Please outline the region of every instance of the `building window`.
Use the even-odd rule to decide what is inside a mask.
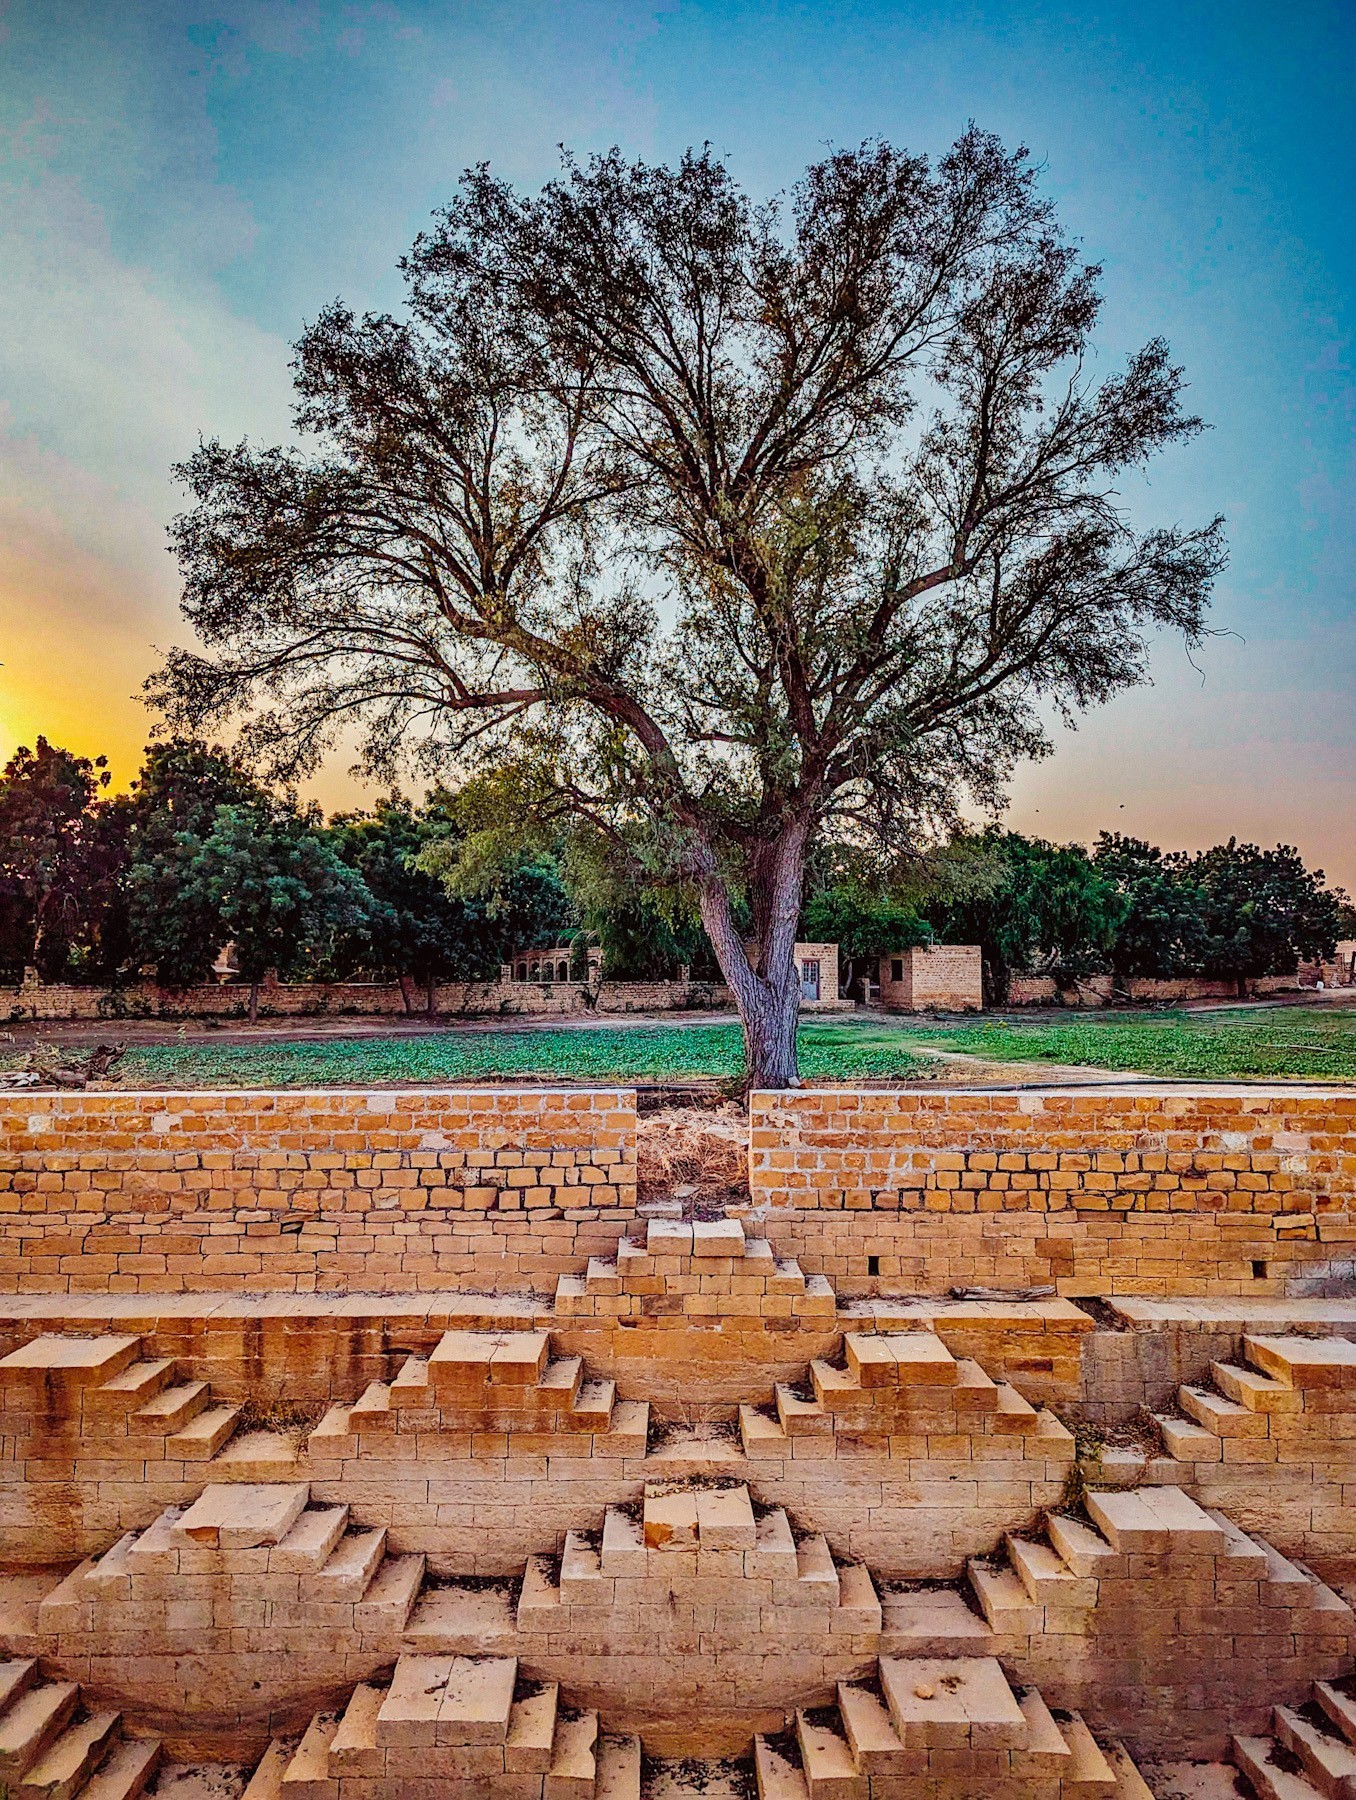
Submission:
[[[819,960],[805,959],[801,966],[801,996],[803,1000],[816,1001],[820,998],[820,964]]]
[[[526,963],[521,963],[517,966],[516,979],[520,982],[526,982],[528,978],[528,972]]]
[[[894,982],[901,982],[904,977],[904,968],[902,959],[893,959],[891,962],[891,980]]]
[[[557,970],[557,976],[560,981],[567,982],[569,978],[569,968],[568,961],[562,960],[559,964]]]

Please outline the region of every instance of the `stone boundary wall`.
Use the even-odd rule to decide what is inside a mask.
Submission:
[[[1092,976],[1070,988],[1061,989],[1051,976],[1015,976],[1010,979],[1007,1004],[1014,1007],[1029,1006],[1102,1007],[1121,999],[1140,1004],[1168,1004],[1207,999],[1240,1000],[1237,981],[1190,976],[1172,979],[1130,978],[1118,988],[1110,975]],[[1352,972],[1348,963],[1305,964],[1294,974],[1247,978],[1247,997],[1265,997],[1315,989],[1321,980],[1327,988],[1352,985]]]
[[[443,1017],[558,1016],[722,1009],[731,1005],[728,990],[721,984],[693,981],[602,983],[590,1000],[582,984],[505,981],[441,983],[436,990],[435,1013]],[[115,1021],[122,1018],[246,1017],[250,995],[247,983],[207,983],[176,992],[144,982],[120,989],[34,983],[0,989],[0,1021]],[[422,989],[412,990],[409,1008],[399,983],[261,983],[259,1017],[384,1016],[419,1019],[425,1015],[426,997]]]
[[[403,1291],[444,1288],[553,1288],[557,1274],[579,1268],[581,1257],[613,1249],[636,1200],[636,1107],[634,1091],[512,1088],[461,1090],[15,1093],[0,1096],[0,1292]]]
[[[1056,1286],[1062,1294],[1158,1293],[1235,1295],[1314,1291],[1326,1274],[1353,1275],[1356,1239],[1356,1090],[1286,1089],[1155,1090],[1128,1086],[1109,1089],[950,1092],[822,1090],[754,1094],[751,1098],[750,1174],[753,1205],[769,1208],[769,1234],[845,1293],[902,1291],[940,1293],[952,1286]]]

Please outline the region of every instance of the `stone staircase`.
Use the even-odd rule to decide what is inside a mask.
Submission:
[[[873,1680],[839,1682],[835,1704],[796,1712],[794,1731],[774,1740],[761,1736],[754,1741],[759,1800],[867,1800],[874,1795],[904,1796],[968,1792],[996,1800],[1153,1800],[1122,1745],[1100,1747],[1077,1712],[1053,1714],[1034,1687],[1014,1691],[996,1658],[880,1658]]]
[[[778,1258],[769,1241],[747,1238],[741,1221],[735,1218],[704,1221],[652,1218],[647,1221],[644,1243],[621,1239],[615,1259],[591,1258],[584,1276],[561,1275],[556,1288],[555,1309],[560,1318],[657,1317],[791,1320],[834,1319],[837,1302],[832,1286],[824,1276],[806,1276],[794,1258]]]
[[[577,1437],[582,1453],[621,1456],[644,1455],[650,1413],[646,1402],[619,1400],[612,1379],[588,1379],[580,1356],[552,1357],[549,1333],[538,1331],[448,1331],[428,1357],[409,1356],[392,1382],[372,1382],[354,1404],[332,1406],[306,1441],[309,1457],[316,1468],[349,1455],[390,1453],[397,1439],[435,1432],[502,1432],[521,1448],[532,1449],[534,1439],[549,1440],[558,1451],[561,1438]]]
[[[125,1533],[101,1558],[82,1561],[37,1607],[38,1631],[43,1638],[59,1640],[63,1657],[79,1653],[81,1639],[89,1639],[104,1656],[124,1637],[130,1655],[152,1644],[171,1653],[202,1653],[214,1639],[244,1626],[275,1633],[279,1655],[286,1654],[289,1632],[301,1643],[319,1631],[351,1633],[355,1645],[364,1637],[397,1643],[423,1582],[424,1555],[388,1555],[386,1529],[353,1527],[347,1506],[311,1506],[308,1484],[210,1484],[189,1508],[169,1507],[145,1531]]]
[[[77,1437],[86,1453],[92,1444],[112,1445],[140,1458],[202,1462],[216,1457],[233,1435],[242,1417],[242,1407],[213,1401],[210,1384],[180,1374],[176,1361],[145,1355],[140,1336],[110,1334],[93,1338],[41,1335],[0,1360],[0,1404],[9,1422],[29,1424],[28,1436],[46,1437],[63,1428]]]
[[[407,1654],[399,1657],[389,1684],[365,1683],[357,1686],[343,1712],[317,1712],[299,1743],[275,1739],[251,1779],[241,1800],[381,1800],[393,1795],[491,1796],[501,1800],[641,1800],[641,1745],[638,1737],[604,1734],[595,1711],[562,1706],[558,1684],[521,1679],[516,1658]]]
[[[1314,1456],[1342,1456],[1343,1443],[1334,1441],[1333,1417],[1356,1412],[1356,1344],[1340,1338],[1307,1339],[1300,1337],[1244,1335],[1242,1363],[1212,1362],[1209,1385],[1184,1385],[1178,1388],[1176,1413],[1154,1415],[1168,1455],[1177,1461],[1199,1463],[1263,1464],[1296,1460],[1301,1444]]]
[[[77,1682],[41,1679],[35,1659],[23,1658],[0,1662],[0,1792],[12,1800],[137,1800],[162,1763],[162,1745],[158,1739],[125,1737],[120,1712],[88,1707]]]
[[[1351,1800],[1356,1794],[1356,1676],[1348,1675],[1331,1682],[1315,1681],[1310,1698],[1300,1707],[1275,1707],[1272,1736],[1239,1736],[1233,1740],[1233,1760],[1259,1800]]]
[[[1043,1456],[1073,1462],[1074,1437],[1048,1409],[1032,1407],[1009,1382],[992,1380],[974,1360],[955,1358],[936,1334],[926,1329],[887,1333],[845,1333],[841,1365],[822,1358],[809,1362],[807,1385],[776,1384],[772,1408],[744,1404],[739,1411],[739,1428],[745,1452],[752,1459],[783,1459],[793,1455],[795,1439],[849,1432],[856,1442],[890,1438],[919,1429],[945,1432],[938,1419],[953,1423],[952,1430],[1037,1440]]]

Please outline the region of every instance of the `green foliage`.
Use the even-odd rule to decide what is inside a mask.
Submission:
[[[312,821],[282,807],[218,806],[207,836],[180,834],[180,885],[167,922],[168,941],[178,953],[185,949],[187,932],[210,920],[218,942],[232,941],[242,978],[254,985],[270,970],[304,978],[332,960],[336,941],[372,927],[378,917],[363,878],[343,863]]]
[[[1341,897],[1326,889],[1322,871],[1308,872],[1295,849],[1282,845],[1268,851],[1232,839],[1183,863],[1184,873],[1200,889],[1204,950],[1202,969],[1207,974],[1243,979],[1271,973],[1292,973],[1300,961],[1332,957],[1341,927]]]
[[[31,964],[45,980],[59,980],[68,973],[73,948],[88,931],[92,903],[97,904],[95,889],[106,877],[106,847],[96,829],[96,796],[110,781],[104,757],[92,760],[71,754],[38,737],[35,748],[19,747],[0,776],[0,961],[14,969]]]
[[[1124,909],[1115,885],[1098,871],[1081,845],[1060,846],[993,827],[979,836],[978,845],[1000,859],[1007,872],[991,890],[941,901],[927,910],[943,941],[979,943],[983,954],[986,993],[992,1000],[1005,1000],[1013,972],[1049,973],[1060,983],[1072,982],[1105,967]]]
[[[1114,833],[1100,833],[1091,859],[1098,873],[1114,885],[1122,900],[1122,913],[1110,950],[1110,965],[1119,977],[1171,978],[1199,970],[1206,945],[1200,888],[1183,867],[1181,858],[1174,858],[1143,841]]]

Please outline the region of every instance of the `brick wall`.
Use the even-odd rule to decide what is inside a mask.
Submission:
[[[1104,1007],[1118,998],[1141,1004],[1173,1004],[1204,999],[1233,1000],[1239,998],[1237,981],[1193,976],[1173,979],[1131,978],[1118,985],[1110,975],[1096,975],[1063,990],[1049,975],[1012,976],[1009,984],[1008,1005]],[[1315,988],[1320,980],[1328,988],[1353,985],[1351,966],[1340,959],[1328,964],[1304,964],[1296,973],[1247,978],[1248,996],[1262,997]]]
[[[940,1292],[953,1285],[1057,1285],[1062,1293],[1274,1293],[1328,1261],[1349,1261],[1356,1225],[1356,1093],[1315,1090],[1155,1091],[1124,1089],[935,1093],[833,1090],[754,1094],[751,1103],[751,1185],[754,1204],[789,1209],[775,1233],[807,1268],[826,1273],[846,1292],[881,1290]]]
[[[245,1288],[299,1292],[554,1287],[555,1277],[589,1254],[612,1248],[635,1204],[635,1092],[512,1088],[401,1093],[342,1091],[10,1094],[0,1105],[0,1292],[171,1292]]]

